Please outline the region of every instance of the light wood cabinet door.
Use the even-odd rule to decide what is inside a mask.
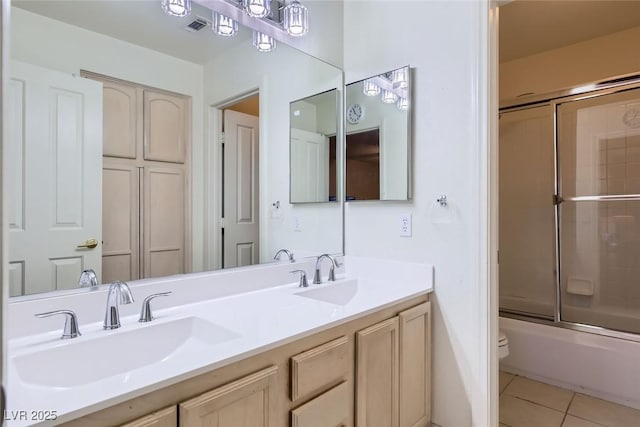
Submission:
[[[177,406],[171,406],[171,407],[158,411],[137,420],[128,423],[120,427],[177,427],[178,421]]]
[[[365,329],[357,333],[356,382],[356,426],[361,427],[397,427],[399,419],[398,415],[399,393],[399,356],[398,351],[399,335],[398,318],[394,317]]]
[[[139,96],[140,90],[134,86],[106,79],[100,80],[103,84],[103,156],[135,159],[139,128]]]
[[[276,365],[265,369],[213,390],[179,405],[179,427],[270,427],[270,408],[275,398],[274,384],[277,371]]]
[[[426,302],[403,312],[399,313],[399,348],[400,370],[399,401],[400,427],[424,427],[430,425],[430,411],[431,343],[431,316],[430,303]]]
[[[144,111],[144,160],[150,160],[179,163],[184,163],[186,156],[186,142],[188,138],[188,123],[189,111],[187,99],[183,96],[173,95],[148,89],[144,89]]]
[[[348,427],[352,424],[349,421],[349,397],[352,392],[351,388],[347,382],[344,382],[339,385],[310,401],[291,411],[291,427]]]

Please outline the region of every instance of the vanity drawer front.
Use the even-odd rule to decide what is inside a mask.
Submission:
[[[348,382],[344,382],[339,385],[297,408],[291,411],[291,423],[292,427],[346,427],[350,425],[349,419],[350,415],[349,410],[349,397],[351,390]]]
[[[346,335],[291,357],[291,400],[295,401],[299,398],[345,380],[350,370],[350,362],[352,355],[351,349],[353,345],[352,341]]]
[[[176,405],[168,408],[158,411],[144,417],[128,423],[120,427],[176,427],[178,422],[177,409]]]

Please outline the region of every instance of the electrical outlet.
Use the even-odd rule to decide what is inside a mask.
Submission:
[[[400,219],[400,236],[405,237],[411,237],[412,233],[412,222],[411,215],[412,214],[409,213],[405,214],[401,214]]]
[[[302,222],[300,216],[295,215],[293,218],[294,228],[293,226],[293,231],[296,232],[301,232],[302,230]]]

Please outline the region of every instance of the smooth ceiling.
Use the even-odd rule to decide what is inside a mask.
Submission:
[[[629,0],[625,1],[539,0],[517,0],[500,7],[499,14],[499,48],[500,62],[505,62],[599,37],[612,33],[622,31],[640,25],[640,1]]]

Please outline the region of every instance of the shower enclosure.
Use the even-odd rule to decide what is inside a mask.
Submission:
[[[500,113],[499,192],[499,278],[501,315],[520,317],[575,329],[639,340],[640,326],[640,78],[611,82],[548,96],[528,103],[503,108]]]

